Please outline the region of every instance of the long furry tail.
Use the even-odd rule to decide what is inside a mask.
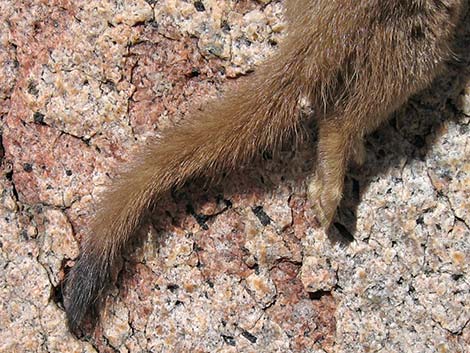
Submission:
[[[86,316],[97,315],[94,311],[104,295],[120,256],[141,221],[143,213],[169,189],[183,185],[188,179],[200,176],[209,176],[236,168],[241,163],[249,160],[258,152],[278,146],[284,137],[296,133],[299,119],[299,102],[303,93],[298,71],[293,66],[299,61],[288,47],[259,68],[256,73],[243,82],[235,92],[227,94],[221,99],[210,102],[203,110],[195,112],[191,119],[172,129],[154,144],[143,149],[130,167],[118,177],[113,187],[104,194],[99,205],[99,210],[91,226],[92,233],[81,243],[81,253],[75,265],[67,276],[65,286],[65,306],[69,327],[75,333]]]

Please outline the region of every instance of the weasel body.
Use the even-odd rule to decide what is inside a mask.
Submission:
[[[319,132],[316,172],[309,186],[309,194],[320,222],[325,228],[329,226],[342,195],[343,183],[348,163],[351,159],[360,164],[363,160],[362,137],[376,128],[414,93],[428,85],[451,54],[449,46],[465,0],[287,0],[288,35],[275,55],[244,80],[236,91],[229,93],[222,99],[209,102],[202,111],[195,111],[192,116],[179,126],[165,133],[157,142],[144,148],[135,156],[133,164],[120,174],[114,184],[102,197],[88,237],[82,242],[80,256],[66,279],[65,294],[65,306],[69,327],[73,332],[78,329],[87,315],[93,314],[104,294],[118,260],[141,221],[143,213],[170,189],[182,186],[186,181],[199,176],[212,176],[235,169],[240,164],[250,160],[260,151],[276,148],[285,138],[297,134],[300,118],[300,101],[307,99],[317,120]]]

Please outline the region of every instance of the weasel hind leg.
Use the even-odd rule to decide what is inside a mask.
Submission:
[[[340,121],[331,119],[320,122],[318,144],[316,172],[308,184],[308,196],[312,203],[315,214],[322,228],[327,229],[331,224],[342,197],[345,176],[350,158],[358,165],[363,165],[365,157],[365,152],[362,139],[345,126]]]

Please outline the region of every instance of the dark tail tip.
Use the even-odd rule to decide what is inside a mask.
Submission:
[[[64,302],[68,325],[71,332],[78,336],[83,332],[88,332],[93,329],[97,322],[99,317],[99,310],[102,304],[104,295],[109,285],[111,277],[110,260],[92,253],[82,252],[75,265],[70,271],[65,279]]]

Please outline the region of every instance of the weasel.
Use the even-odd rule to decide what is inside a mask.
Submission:
[[[81,327],[85,318],[97,314],[98,303],[103,299],[120,256],[140,223],[144,212],[166,192],[181,186],[190,179],[201,176],[211,176],[237,168],[240,164],[250,160],[260,151],[277,148],[286,137],[297,134],[300,118],[300,101],[307,99],[318,125],[318,141],[316,171],[307,189],[321,227],[328,229],[341,198],[345,174],[349,160],[362,164],[364,158],[363,137],[376,128],[414,93],[428,85],[452,54],[449,44],[466,0],[286,0],[288,34],[273,57],[256,69],[254,74],[244,79],[238,89],[208,103],[202,111],[194,111],[191,118],[167,132],[156,142],[143,148],[133,159],[133,163],[120,174],[112,187],[104,193],[91,226],[91,233],[83,240],[79,257],[65,280],[65,308],[69,327],[74,332]]]

